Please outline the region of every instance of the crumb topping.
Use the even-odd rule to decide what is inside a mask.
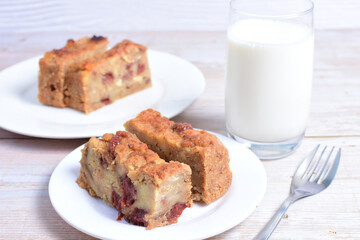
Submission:
[[[170,120],[166,117],[162,117],[160,113],[152,109],[149,109],[142,112],[134,119],[128,121],[125,125],[133,125],[137,126],[146,125],[145,130],[143,131],[156,132],[160,136],[164,136],[164,138],[179,142],[180,146],[185,147],[210,147],[215,144],[221,143],[216,136],[205,131],[193,129],[189,123],[176,123]]]
[[[144,52],[148,49],[144,46],[128,40],[124,40],[113,47],[102,55],[96,55],[86,60],[72,66],[72,71],[91,71],[99,67],[103,66],[103,64],[107,64],[109,58],[116,57],[120,56],[125,63],[127,64],[126,68],[130,68],[127,66],[130,66],[141,58],[143,52]]]
[[[96,46],[94,45],[105,43],[103,44],[108,43],[108,39],[104,37],[100,36],[93,36],[92,38],[86,37],[80,39],[76,41],[72,39],[69,39],[64,47],[60,49],[55,49],[49,52],[45,53],[45,58],[52,58],[56,57],[60,58],[64,57],[68,57],[73,54],[77,54],[78,52],[82,51],[92,45]]]
[[[109,134],[111,133],[104,134],[101,140],[107,143],[109,152],[109,158],[111,158],[110,162],[113,160],[118,161],[127,165],[134,170],[142,167],[148,164],[156,164],[166,162],[159,157],[156,153],[148,149],[147,145],[141,142],[134,134],[124,131],[119,131],[114,134]]]

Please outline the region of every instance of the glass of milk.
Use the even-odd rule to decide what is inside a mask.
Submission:
[[[302,140],[305,132],[309,109],[312,84],[314,39],[313,26],[313,3],[309,0],[231,0],[230,5],[230,22],[227,34],[228,51],[227,55],[225,105],[226,113],[226,123],[228,134],[254,151],[257,156],[262,159],[273,159],[285,157],[295,150]]]

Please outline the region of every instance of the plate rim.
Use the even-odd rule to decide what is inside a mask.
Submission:
[[[152,49],[148,49],[148,58],[151,59],[149,56],[153,54],[160,56],[165,56],[166,58],[170,58],[175,59],[182,62],[192,68],[196,73],[198,75],[197,80],[198,87],[196,92],[191,99],[191,101],[177,108],[176,111],[169,112],[167,115],[170,118],[174,117],[180,114],[192,105],[203,93],[205,89],[206,85],[206,80],[204,75],[200,69],[196,65],[192,63],[188,60],[176,55],[169,53]],[[6,123],[10,120],[0,120],[0,128],[2,128],[13,133],[20,134],[26,136],[43,138],[50,139],[73,139],[88,138],[97,134],[87,134],[86,132],[74,134],[69,133],[63,134],[57,134],[53,132],[48,132],[44,131],[39,133],[31,130],[28,128],[19,128],[12,126]],[[1,80],[5,81],[2,76],[4,72],[13,71],[17,69],[22,65],[27,66],[25,65],[30,64],[26,62],[35,62],[43,56],[40,55],[23,60],[5,68],[0,71],[0,86],[2,85]],[[52,126],[64,126],[64,125],[53,123]],[[160,99],[155,105],[161,102],[164,99]],[[26,83],[31,83],[31,81],[27,79]],[[32,83],[37,84],[37,80]],[[3,112],[0,108],[0,113]],[[14,116],[11,117],[14,119]],[[43,119],[39,119],[40,121]]]
[[[249,149],[244,146],[240,143],[226,136],[209,131],[206,131],[222,139],[226,139],[235,144],[246,152],[252,156],[251,161],[256,160],[257,169],[259,173],[261,173],[263,182],[261,184],[262,189],[257,194],[258,198],[251,208],[250,206],[247,212],[244,217],[234,220],[229,224],[224,227],[220,230],[217,229],[213,231],[207,232],[204,234],[199,234],[201,235],[186,239],[202,239],[211,237],[222,233],[242,223],[256,210],[258,206],[262,201],[265,195],[267,187],[267,176],[265,168],[261,160]],[[51,175],[48,186],[48,192],[51,203],[57,214],[68,224],[78,230],[91,236],[103,239],[112,239],[116,240],[119,238],[103,238],[105,237],[95,233],[90,233],[90,232],[79,227],[72,223],[61,213],[59,211],[55,206],[53,196],[51,193],[53,188],[51,187],[54,180],[53,175],[61,163],[66,159],[72,154],[76,154],[76,151],[80,151],[85,144],[85,143],[77,147],[62,159],[57,165]],[[172,225],[167,225],[169,226],[173,226],[177,224]],[[233,169],[230,170],[234,173]],[[168,226],[161,227],[165,228]],[[225,194],[222,198],[226,196]],[[151,239],[151,235],[149,238]]]

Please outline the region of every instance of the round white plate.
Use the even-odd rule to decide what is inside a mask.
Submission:
[[[68,108],[59,108],[42,105],[37,99],[38,83],[39,57],[32,58],[12,66],[0,72],[0,127],[13,132],[31,136],[50,138],[80,138],[101,135],[105,132],[114,132],[122,129],[125,121],[132,118],[138,113],[145,109],[152,108],[169,117],[179,114],[195,101],[203,91],[205,86],[205,78],[199,69],[189,62],[173,55],[148,49],[148,54],[153,86],[148,89],[138,92],[95,111],[87,115],[79,111]]]
[[[81,150],[83,146],[78,147],[61,161],[52,174],[49,184],[49,195],[53,206],[58,214],[68,223],[77,229],[92,236],[104,239],[170,239],[174,240],[179,239],[183,240],[188,239],[202,239],[210,237],[223,232],[231,228],[245,220],[254,210],[261,200],[265,192],[266,186],[266,175],[264,167],[258,158],[249,150],[233,140],[224,136],[216,134],[229,151],[230,157],[230,165],[233,175],[232,185],[226,194],[218,200],[208,205],[202,205],[195,203],[192,208],[186,208],[176,224],[166,226],[148,230],[143,227],[131,225],[124,220],[120,221],[116,221],[117,215],[117,211],[98,198],[91,197],[86,190],[81,189],[75,182],[80,172],[80,168]]]

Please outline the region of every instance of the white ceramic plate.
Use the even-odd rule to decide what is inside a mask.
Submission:
[[[156,228],[151,230],[147,230],[143,227],[131,225],[124,220],[120,221],[116,221],[117,215],[117,211],[99,199],[90,196],[87,191],[80,188],[75,181],[79,175],[81,154],[80,150],[83,146],[76,149],[63,159],[56,168],[51,177],[49,184],[49,195],[53,206],[59,215],[68,223],[77,229],[92,236],[104,239],[170,239],[174,240],[179,239],[202,239],[210,237],[223,232],[231,228],[245,220],[254,210],[261,200],[265,192],[266,186],[266,175],[264,167],[258,158],[249,150],[233,140],[221,135],[217,135],[229,150],[230,158],[230,166],[233,173],[233,179],[231,187],[223,197],[211,204],[207,205],[194,204],[193,208],[186,208],[178,220],[177,224]]]
[[[37,98],[38,61],[40,57],[35,57],[12,66],[0,72],[0,127],[16,133],[32,136],[48,138],[78,138],[102,135],[105,132],[113,132],[123,129],[123,123],[145,109],[152,108],[169,117],[173,117],[184,110],[197,99],[204,90],[205,80],[199,69],[189,62],[173,55],[148,49],[148,55],[153,84],[151,88],[141,91],[86,115],[81,112],[68,108],[59,108],[42,105]]]

